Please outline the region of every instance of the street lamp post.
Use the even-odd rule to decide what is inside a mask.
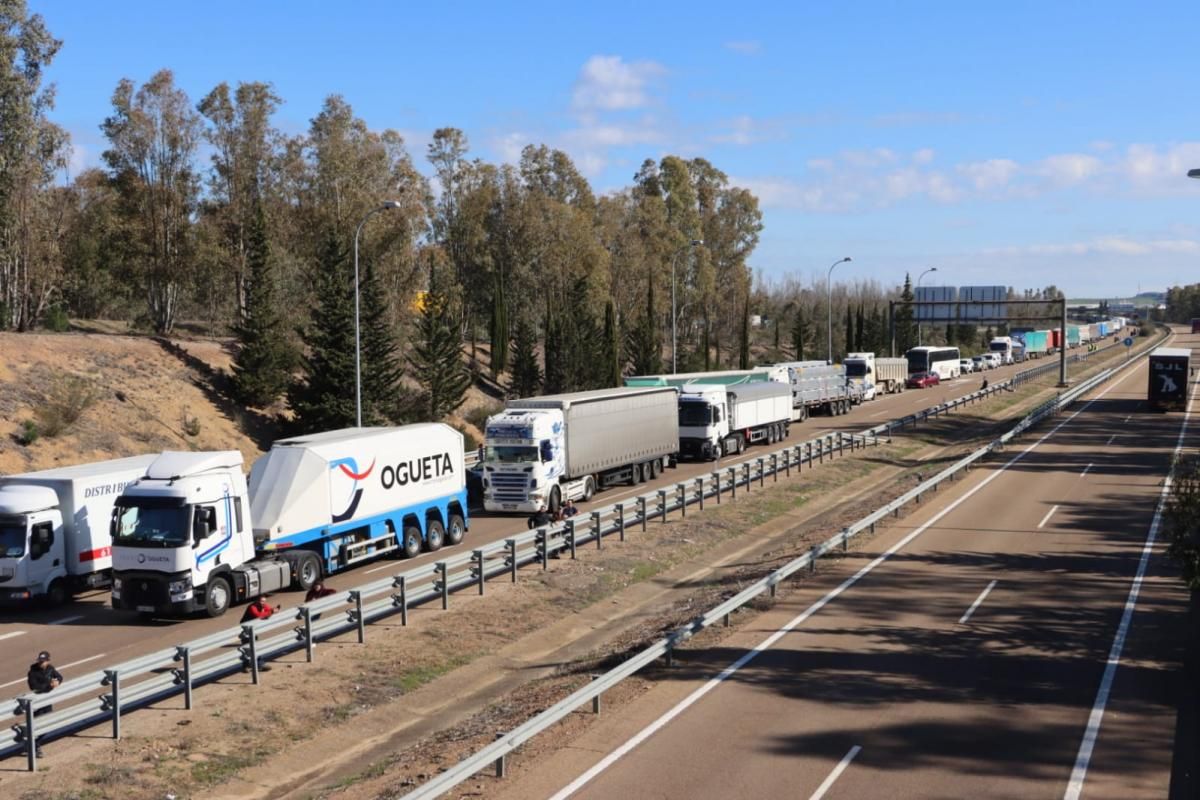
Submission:
[[[362,427],[361,386],[361,355],[360,332],[359,264],[359,237],[363,227],[370,217],[379,212],[395,208],[400,208],[400,202],[396,200],[387,200],[377,207],[368,212],[362,219],[356,228],[354,240],[354,294],[355,298],[354,319],[355,345],[355,378],[356,400],[356,427]]]
[[[679,255],[694,247],[703,245],[703,240],[693,239],[688,244],[676,251],[671,260],[671,294],[672,316],[672,374],[677,373],[677,359],[676,355],[677,335],[676,290],[676,262]]]
[[[919,275],[917,283],[917,289],[919,290],[921,283],[921,281],[926,274],[938,271],[935,266],[924,271]],[[918,313],[918,346],[920,346],[922,342],[921,333],[921,326],[920,317]]]
[[[827,363],[832,364],[832,308],[831,279],[832,273],[835,267],[842,263],[852,261],[851,257],[845,257],[833,263],[829,268],[827,275],[827,307],[828,311],[827,330]]]

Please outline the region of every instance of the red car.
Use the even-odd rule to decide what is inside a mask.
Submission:
[[[906,383],[908,388],[926,388],[937,385],[941,382],[937,373],[927,372],[921,372],[909,376]]]

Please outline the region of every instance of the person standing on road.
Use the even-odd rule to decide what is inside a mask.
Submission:
[[[541,505],[535,514],[530,517],[528,521],[528,527],[531,529],[549,526],[553,520],[547,510],[546,505]]]
[[[38,653],[37,659],[30,667],[27,674],[27,683],[30,690],[36,694],[45,694],[51,692],[62,684],[64,679],[60,672],[52,665],[49,651],[42,651]],[[34,710],[34,717],[49,713],[54,709],[51,704]],[[42,753],[39,743],[35,740],[34,744],[36,756],[41,759]]]

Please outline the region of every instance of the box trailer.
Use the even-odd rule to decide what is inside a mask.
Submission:
[[[217,617],[232,604],[286,588],[307,589],[321,577],[386,554],[413,555],[463,541],[468,525],[462,434],[446,424],[423,424],[388,428],[352,428],[279,440],[254,465],[247,485],[240,451],[162,453],[148,468],[144,477],[124,487],[113,514],[113,606],[150,615],[180,615],[200,610]]]
[[[763,366],[745,370],[729,370],[653,375],[632,376],[624,378],[624,385],[628,387],[658,387],[667,386],[680,387],[692,385],[714,385],[719,384],[730,385],[773,381],[784,383],[788,382],[787,370],[783,368]]]
[[[1151,352],[1149,359],[1148,400],[1151,408],[1159,411],[1186,410],[1191,387],[1191,350],[1186,348],[1174,348],[1160,347]]]
[[[1079,346],[1080,342],[1080,327],[1072,325],[1067,327],[1067,346],[1071,348]]]
[[[679,405],[680,457],[719,459],[725,453],[740,453],[751,443],[773,444],[787,437],[792,414],[792,397],[790,385],[774,382],[761,382],[734,386],[694,384],[680,388]]]
[[[1029,331],[1016,335],[1023,341],[1026,358],[1036,358],[1048,352],[1049,346],[1049,331]]]
[[[145,455],[0,477],[0,600],[18,603],[43,599],[56,606],[81,591],[108,586],[111,579],[111,550],[110,521],[113,505],[126,484],[143,476],[156,456]]]
[[[865,399],[862,387],[849,380],[845,365],[830,365],[820,361],[786,362],[773,366],[787,368],[793,396],[793,421],[803,421],[813,413],[820,411],[833,416],[847,413],[853,405],[861,403]]]
[[[669,385],[614,388],[507,401],[505,411],[488,419],[485,431],[486,446],[483,473],[484,508],[494,512],[533,512],[543,507],[556,512],[565,498],[589,500],[595,492],[617,483],[637,484],[657,476],[679,449],[678,391]]]

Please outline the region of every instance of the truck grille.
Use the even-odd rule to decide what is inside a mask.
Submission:
[[[697,458],[703,456],[703,447],[707,440],[694,438],[684,438],[680,440],[680,450],[681,456],[688,458]]]
[[[526,474],[512,473],[490,473],[487,475],[492,491],[492,495],[495,500],[502,502],[511,502],[524,501],[528,494],[529,478]]]
[[[158,580],[143,578],[124,578],[122,589],[122,599],[126,604],[134,606],[159,606],[169,602],[166,582]]]

